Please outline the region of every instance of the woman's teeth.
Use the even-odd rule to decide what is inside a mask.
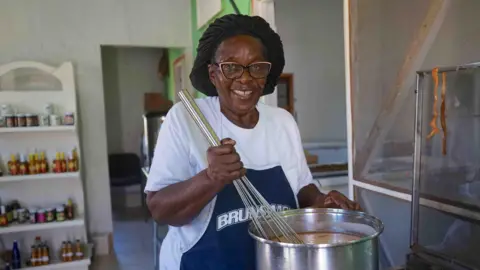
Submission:
[[[252,92],[253,91],[242,91],[234,90],[233,92],[242,99],[247,99],[251,96]]]

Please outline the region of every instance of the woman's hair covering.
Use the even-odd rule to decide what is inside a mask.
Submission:
[[[279,35],[276,33],[264,19],[258,16],[249,16],[245,15],[229,14],[215,20],[206,30],[199,41],[197,49],[197,54],[190,76],[191,82],[194,88],[208,96],[218,96],[217,90],[210,80],[209,75],[208,66],[215,57],[216,51],[221,42],[231,37],[239,35],[248,35],[259,39],[262,43],[265,49],[266,57],[272,64],[271,70],[267,78],[266,84],[263,93],[265,95],[273,93],[278,80],[283,70],[285,63],[283,45]]]

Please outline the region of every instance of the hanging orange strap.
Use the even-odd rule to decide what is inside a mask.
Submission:
[[[432,76],[434,83],[434,93],[433,112],[433,117],[430,123],[430,126],[432,129],[428,136],[427,135],[427,139],[431,138],[440,131],[437,126],[437,120],[438,116],[437,109],[438,96],[437,91],[439,82],[438,77],[438,68],[434,68],[432,71]]]
[[[441,100],[442,98],[441,105],[441,114],[440,118],[442,130],[443,130],[442,147],[442,154],[446,156],[447,150],[447,134],[446,113],[446,106],[445,102],[446,92],[446,72],[442,72],[442,81]]]

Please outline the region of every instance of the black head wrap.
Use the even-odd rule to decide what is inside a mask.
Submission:
[[[197,53],[192,70],[190,74],[190,79],[194,88],[208,96],[218,96],[216,88],[210,81],[208,67],[215,55],[217,49],[221,42],[231,37],[239,35],[248,35],[259,39],[265,48],[267,60],[272,63],[272,67],[267,79],[263,94],[264,95],[273,93],[274,89],[277,84],[278,79],[282,72],[285,64],[283,45],[279,35],[276,33],[264,19],[258,16],[249,16],[245,15],[229,14],[215,20],[206,30],[199,41],[197,49]]]

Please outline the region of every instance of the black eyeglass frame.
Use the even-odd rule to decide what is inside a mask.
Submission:
[[[242,65],[236,62],[227,62],[213,63],[213,65],[218,66],[222,74],[225,78],[234,80],[239,78],[244,75],[245,70],[248,70],[249,73],[252,78],[257,79],[262,79],[266,78],[269,74],[271,70],[272,63],[270,62],[264,61],[260,61],[258,62],[254,62],[247,66]],[[226,76],[222,67],[223,65],[227,65],[228,64],[234,64],[242,67],[243,68],[241,73],[237,76],[232,77],[228,77]],[[269,66],[268,72],[267,72],[265,76],[259,77],[254,77],[250,71],[250,67],[251,67],[256,64],[268,64]]]

